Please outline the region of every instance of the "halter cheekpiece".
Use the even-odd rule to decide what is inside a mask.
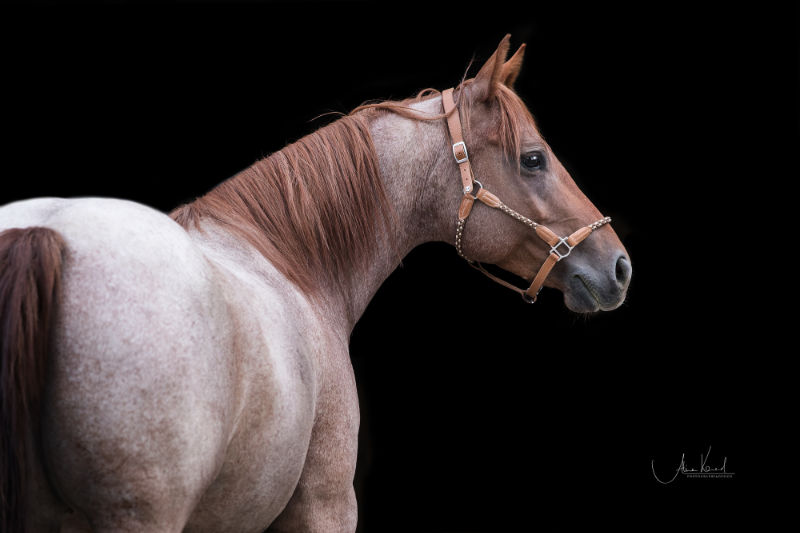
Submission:
[[[505,205],[497,196],[486,190],[473,174],[466,145],[463,138],[462,128],[458,110],[455,105],[453,97],[453,87],[442,92],[442,100],[452,144],[452,153],[459,168],[462,184],[463,196],[459,207],[455,243],[458,254],[474,267],[496,282],[521,294],[522,298],[529,303],[535,302],[545,280],[555,264],[568,256],[574,248],[595,230],[611,222],[611,217],[605,217],[579,229],[566,237],[560,237],[547,227],[537,223]],[[487,205],[501,211],[534,230],[539,237],[551,247],[547,258],[533,279],[528,289],[524,290],[513,285],[488,272],[480,263],[470,259],[464,254],[462,246],[465,224],[476,199]]]

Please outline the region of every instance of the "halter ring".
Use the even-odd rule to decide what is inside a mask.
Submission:
[[[476,192],[471,195],[473,199],[478,200],[477,196],[479,189],[482,189],[483,187],[482,183],[476,179],[473,178],[473,186],[471,190]]]
[[[521,296],[524,302],[528,304],[532,304],[535,303],[536,299],[531,297],[526,293],[524,292],[520,292]],[[537,295],[538,297],[538,293],[537,291]]]

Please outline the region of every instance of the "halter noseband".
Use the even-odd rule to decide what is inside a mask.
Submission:
[[[606,217],[580,228],[567,237],[560,237],[544,225],[539,224],[508,207],[496,196],[485,189],[479,181],[475,179],[464,140],[459,114],[453,99],[453,87],[442,92],[442,100],[452,144],[453,155],[459,167],[463,191],[463,195],[459,208],[455,244],[458,254],[472,266],[496,282],[519,293],[527,303],[534,303],[548,275],[556,263],[568,256],[574,247],[584,240],[595,230],[611,222],[611,217]],[[539,237],[551,247],[549,255],[533,279],[528,289],[524,290],[513,285],[488,272],[480,263],[470,259],[463,253],[462,245],[464,228],[475,200],[479,200],[486,205],[501,211],[534,230]]]

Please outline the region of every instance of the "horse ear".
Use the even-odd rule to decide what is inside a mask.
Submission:
[[[481,68],[474,79],[474,85],[477,91],[477,96],[479,100],[487,100],[493,97],[497,88],[498,83],[503,83],[503,69],[506,56],[509,48],[510,34],[506,34],[499,44],[496,50]]]
[[[522,65],[524,53],[526,45],[523,43],[510,59],[503,64],[501,76],[501,82],[511,89],[520,71]]]

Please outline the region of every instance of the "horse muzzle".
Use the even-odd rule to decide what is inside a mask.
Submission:
[[[615,255],[614,260],[599,269],[597,263],[581,264],[576,264],[569,268],[564,279],[563,288],[565,305],[572,311],[584,313],[613,310],[619,307],[625,300],[632,273],[631,259],[623,252]]]

